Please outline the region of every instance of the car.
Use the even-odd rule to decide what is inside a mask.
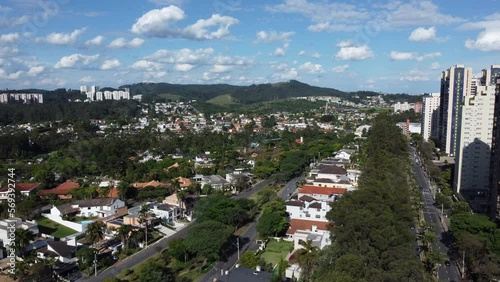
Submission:
[[[446,266],[450,266],[450,264],[451,264],[449,260],[446,260],[445,263]]]

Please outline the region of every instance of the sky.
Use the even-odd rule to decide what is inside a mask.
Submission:
[[[439,78],[442,71],[457,64],[464,64],[477,73],[493,64],[500,64],[500,0],[483,0],[479,2],[442,0],[420,1],[368,0],[364,1],[298,0],[99,0],[1,0],[0,5],[0,89],[15,89],[38,88],[50,90],[57,88],[79,89],[80,85],[94,85],[111,87],[140,82],[162,82],[184,84],[207,84],[224,83],[236,85],[283,82],[294,79],[312,85],[348,91],[366,90],[394,93],[418,94],[439,91]]]

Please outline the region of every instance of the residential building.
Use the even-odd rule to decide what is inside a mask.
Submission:
[[[424,140],[427,141],[431,138],[436,140],[439,136],[439,113],[440,97],[440,93],[431,93],[429,94],[424,94],[422,106],[422,117],[421,134]]]
[[[493,131],[494,107],[495,99],[494,87],[490,85],[489,79],[485,78],[486,85],[481,85],[481,80],[477,79],[479,83],[473,87],[473,94],[465,97],[463,103],[459,109],[459,127],[458,125],[455,159],[454,190],[464,196],[476,212],[483,213],[487,213],[488,209],[488,202],[490,183],[489,177],[492,133]]]
[[[110,216],[114,214],[121,208],[125,206],[124,202],[118,199],[106,198],[97,198],[99,199],[80,200],[65,204],[53,207],[50,211],[50,215],[53,217],[58,217],[62,218],[64,216],[70,215],[92,217],[105,217]]]
[[[37,194],[42,198],[46,197],[50,195],[55,195],[61,199],[72,199],[72,195],[71,192],[76,189],[80,188],[80,184],[77,182],[68,180],[63,183],[62,183],[55,188],[54,189],[40,190]]]
[[[10,233],[15,231],[15,229],[23,229],[31,231],[33,234],[38,235],[39,233],[38,224],[34,221],[24,221],[20,218],[12,218],[8,219],[0,220],[0,242],[1,246],[4,246],[13,238],[9,236]]]
[[[200,183],[201,187],[202,187],[207,184],[211,185],[213,189],[218,190],[223,190],[227,187],[229,187],[229,182],[223,177],[219,175],[212,175],[208,176],[203,176],[201,181]]]
[[[160,219],[162,223],[172,224],[175,220],[179,218],[181,214],[181,211],[179,207],[173,205],[154,203],[156,202],[152,203],[148,203],[150,209],[149,209],[152,214],[154,214],[154,217]]]
[[[68,245],[67,242],[59,241],[46,241],[47,246],[37,250],[37,257],[43,259],[50,257],[55,257],[59,261],[63,263],[73,263],[77,262],[78,258],[76,256],[77,247]]]
[[[454,157],[456,153],[456,147],[459,123],[459,108],[461,104],[467,96],[472,94],[472,68],[467,68],[463,65],[456,65],[442,72],[441,79],[440,99],[439,118],[439,139],[441,151],[449,155]]]
[[[293,239],[294,243],[294,250],[299,249],[303,247],[298,243],[301,241],[312,240],[312,245],[320,248],[321,249],[330,244],[330,233],[328,230],[328,221],[319,221],[300,219],[291,219],[289,223],[289,228],[286,233],[289,239]]]
[[[491,218],[499,220],[500,218],[500,77],[496,75],[495,79],[496,83],[495,96],[494,119],[493,128],[491,156],[490,177],[491,182],[490,191],[490,206],[489,213]]]
[[[316,199],[319,201],[333,202],[334,201],[339,197],[346,193],[348,189],[340,188],[335,188],[323,187],[308,185],[304,185],[298,192],[298,198],[300,198],[304,196],[308,196]]]
[[[24,104],[43,103],[43,94],[37,93],[3,93],[1,94],[0,95],[0,103],[4,103],[15,102],[19,103],[21,102]]]
[[[35,194],[37,190],[40,185],[40,183],[16,183],[15,186],[15,190],[17,191],[23,196],[27,197]],[[8,185],[0,189],[0,202],[8,199],[9,189]]]
[[[327,221],[326,216],[327,212],[331,210],[331,207],[328,202],[324,201],[319,201],[312,197],[308,195],[304,195],[297,200],[292,200],[285,202],[286,211],[291,219],[296,218],[308,220],[313,220],[320,221],[324,220]]]

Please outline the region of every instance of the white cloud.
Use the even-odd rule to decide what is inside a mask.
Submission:
[[[144,40],[139,38],[135,38],[129,41],[122,37],[121,37],[112,41],[108,46],[110,48],[136,48],[142,46],[144,42]]]
[[[36,76],[42,72],[44,71],[45,67],[43,66],[32,66],[27,73],[30,76]]]
[[[3,69],[1,67],[0,70],[0,78],[2,79],[11,80],[15,80],[20,78],[23,73],[22,71],[12,72],[14,73],[9,73]]]
[[[288,32],[278,32],[274,30],[269,30],[271,31],[260,31],[256,33],[257,38],[254,43],[261,43],[280,42],[287,43],[291,41],[290,37],[294,35],[296,33],[292,31]]]
[[[280,57],[283,56],[285,56],[286,52],[284,48],[279,47],[277,48],[276,48],[272,54],[272,55]]]
[[[59,78],[55,78],[48,77],[41,79],[39,82],[40,85],[43,85],[55,87],[61,87],[65,86],[66,83],[65,80]]]
[[[12,57],[16,55],[20,52],[18,48],[14,47],[8,47],[10,46],[1,47],[0,45],[0,58],[5,58]]]
[[[437,70],[441,68],[440,64],[437,62],[433,62],[431,65],[431,69],[433,70]]]
[[[0,18],[0,28],[11,28],[25,24],[30,20],[28,16],[24,15],[26,16],[16,17],[4,17]]]
[[[158,50],[150,56],[145,57],[145,59],[162,63],[177,64],[193,64],[208,63],[212,55],[215,49],[209,48],[192,49],[184,48],[179,50],[172,50],[162,49]],[[219,64],[225,64],[227,63],[220,61]]]
[[[484,21],[472,22],[466,23],[458,27],[463,30],[481,30],[481,32],[477,35],[476,39],[467,39],[465,42],[465,48],[476,50],[488,52],[489,51],[500,51],[500,13],[497,12],[491,15],[484,17]]]
[[[428,75],[421,71],[416,69],[415,69],[408,71],[408,74],[401,76],[400,79],[402,81],[410,81],[415,82],[424,81],[428,81],[430,80]]]
[[[4,34],[0,35],[0,44],[2,45],[7,44],[11,44],[16,42],[20,37],[19,33],[11,33],[7,34]]]
[[[95,37],[94,38],[89,40],[85,42],[85,45],[90,46],[96,46],[101,45],[105,37],[101,35],[99,35]]]
[[[226,16],[222,16],[218,14],[214,14],[208,19],[200,19],[193,24],[182,28],[173,26],[178,22],[186,18],[184,11],[176,6],[172,5],[164,8],[150,10],[138,19],[131,29],[133,33],[145,35],[152,37],[166,38],[171,37],[178,37],[196,40],[204,40],[219,39],[227,37],[229,34],[229,28],[233,25],[238,23],[238,20],[232,17]],[[209,28],[213,28],[215,26],[215,30]]]
[[[351,40],[343,40],[336,44],[336,46],[340,48],[353,46],[355,45],[353,41]]]
[[[316,58],[320,58],[321,56],[321,54],[317,52],[314,52],[310,54],[312,56],[310,57]]]
[[[391,59],[394,60],[410,60],[415,59],[416,55],[416,53],[405,52],[391,51],[390,54]]]
[[[84,55],[76,53],[71,55],[62,57],[57,63],[56,62],[55,68],[72,68],[76,65],[88,65],[93,62],[99,58],[99,54],[91,55]]]
[[[343,65],[342,65],[334,67],[332,69],[333,72],[340,73],[345,72],[349,67],[349,65],[347,64]]]
[[[418,61],[421,61],[425,59],[432,59],[438,57],[440,57],[442,54],[439,52],[434,52],[432,53],[428,53],[421,56],[416,57],[417,62]]]
[[[365,60],[371,58],[373,58],[374,55],[371,49],[366,45],[359,46],[355,45],[350,41],[343,41],[336,45],[341,48],[340,49],[336,55],[335,58],[338,60],[349,60],[353,61],[360,60]]]
[[[174,67],[174,69],[178,71],[185,72],[189,71],[195,67],[194,65],[190,64],[176,64]]]
[[[121,64],[119,60],[117,59],[108,59],[110,60],[106,60],[101,64],[100,69],[103,70],[109,70],[114,69],[120,66]]]
[[[231,70],[232,70],[233,66],[229,65],[217,65],[217,64],[212,67],[211,72],[218,73],[222,73],[227,72]]]
[[[422,27],[418,27],[417,29],[413,30],[409,37],[410,42],[411,41],[415,41],[420,42],[432,41],[436,39],[436,29],[435,27],[431,27],[427,29]]]
[[[84,16],[89,17],[96,17],[105,15],[105,13],[104,12],[92,11],[90,12],[86,12],[85,11]]]
[[[95,80],[90,76],[86,76],[82,77],[79,81],[83,83],[87,83],[92,82]]]
[[[70,44],[75,43],[78,38],[86,29],[87,28],[83,28],[81,29],[77,29],[70,33],[51,33],[45,37],[43,38],[37,38],[37,42],[45,42],[50,44],[61,45],[66,45]]]
[[[321,64],[314,64],[310,62],[307,62],[299,66],[299,70],[306,71],[304,72],[311,73],[323,73],[324,71],[324,70]]]
[[[298,71],[294,68],[290,68],[292,69],[289,69],[273,74],[273,78],[275,79],[282,80],[288,80],[297,78],[298,74]]]
[[[391,10],[386,16],[386,27],[391,28],[425,25],[448,25],[463,22],[463,19],[449,15],[444,14],[439,11],[439,7],[431,1],[416,1],[415,0],[408,2],[395,2]]]
[[[321,54],[320,53],[315,51],[316,52],[307,52],[303,50],[301,50],[298,54],[298,55],[303,56],[309,56],[317,59],[321,57]]]
[[[135,62],[131,67],[134,69],[150,71],[157,71],[163,69],[163,65],[160,63],[147,60],[143,60],[145,59]]]
[[[308,30],[314,32],[335,32],[340,31],[344,32],[353,31],[357,30],[361,28],[361,25],[357,24],[333,24],[330,22],[323,22],[308,26]]]

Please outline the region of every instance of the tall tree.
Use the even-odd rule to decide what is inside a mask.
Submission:
[[[85,233],[85,237],[88,243],[89,242],[95,248],[96,244],[101,241],[104,237],[104,236],[106,229],[106,225],[101,221],[99,220],[89,224]]]
[[[25,249],[35,237],[35,235],[32,231],[25,229],[20,228],[16,228],[14,232],[15,236],[15,245],[18,255],[21,255],[24,251]]]
[[[153,216],[150,211],[149,206],[150,205],[144,204],[146,205],[142,205],[140,210],[139,211],[139,223],[144,225],[145,235],[145,247],[147,247],[148,243],[148,229],[149,217]]]

